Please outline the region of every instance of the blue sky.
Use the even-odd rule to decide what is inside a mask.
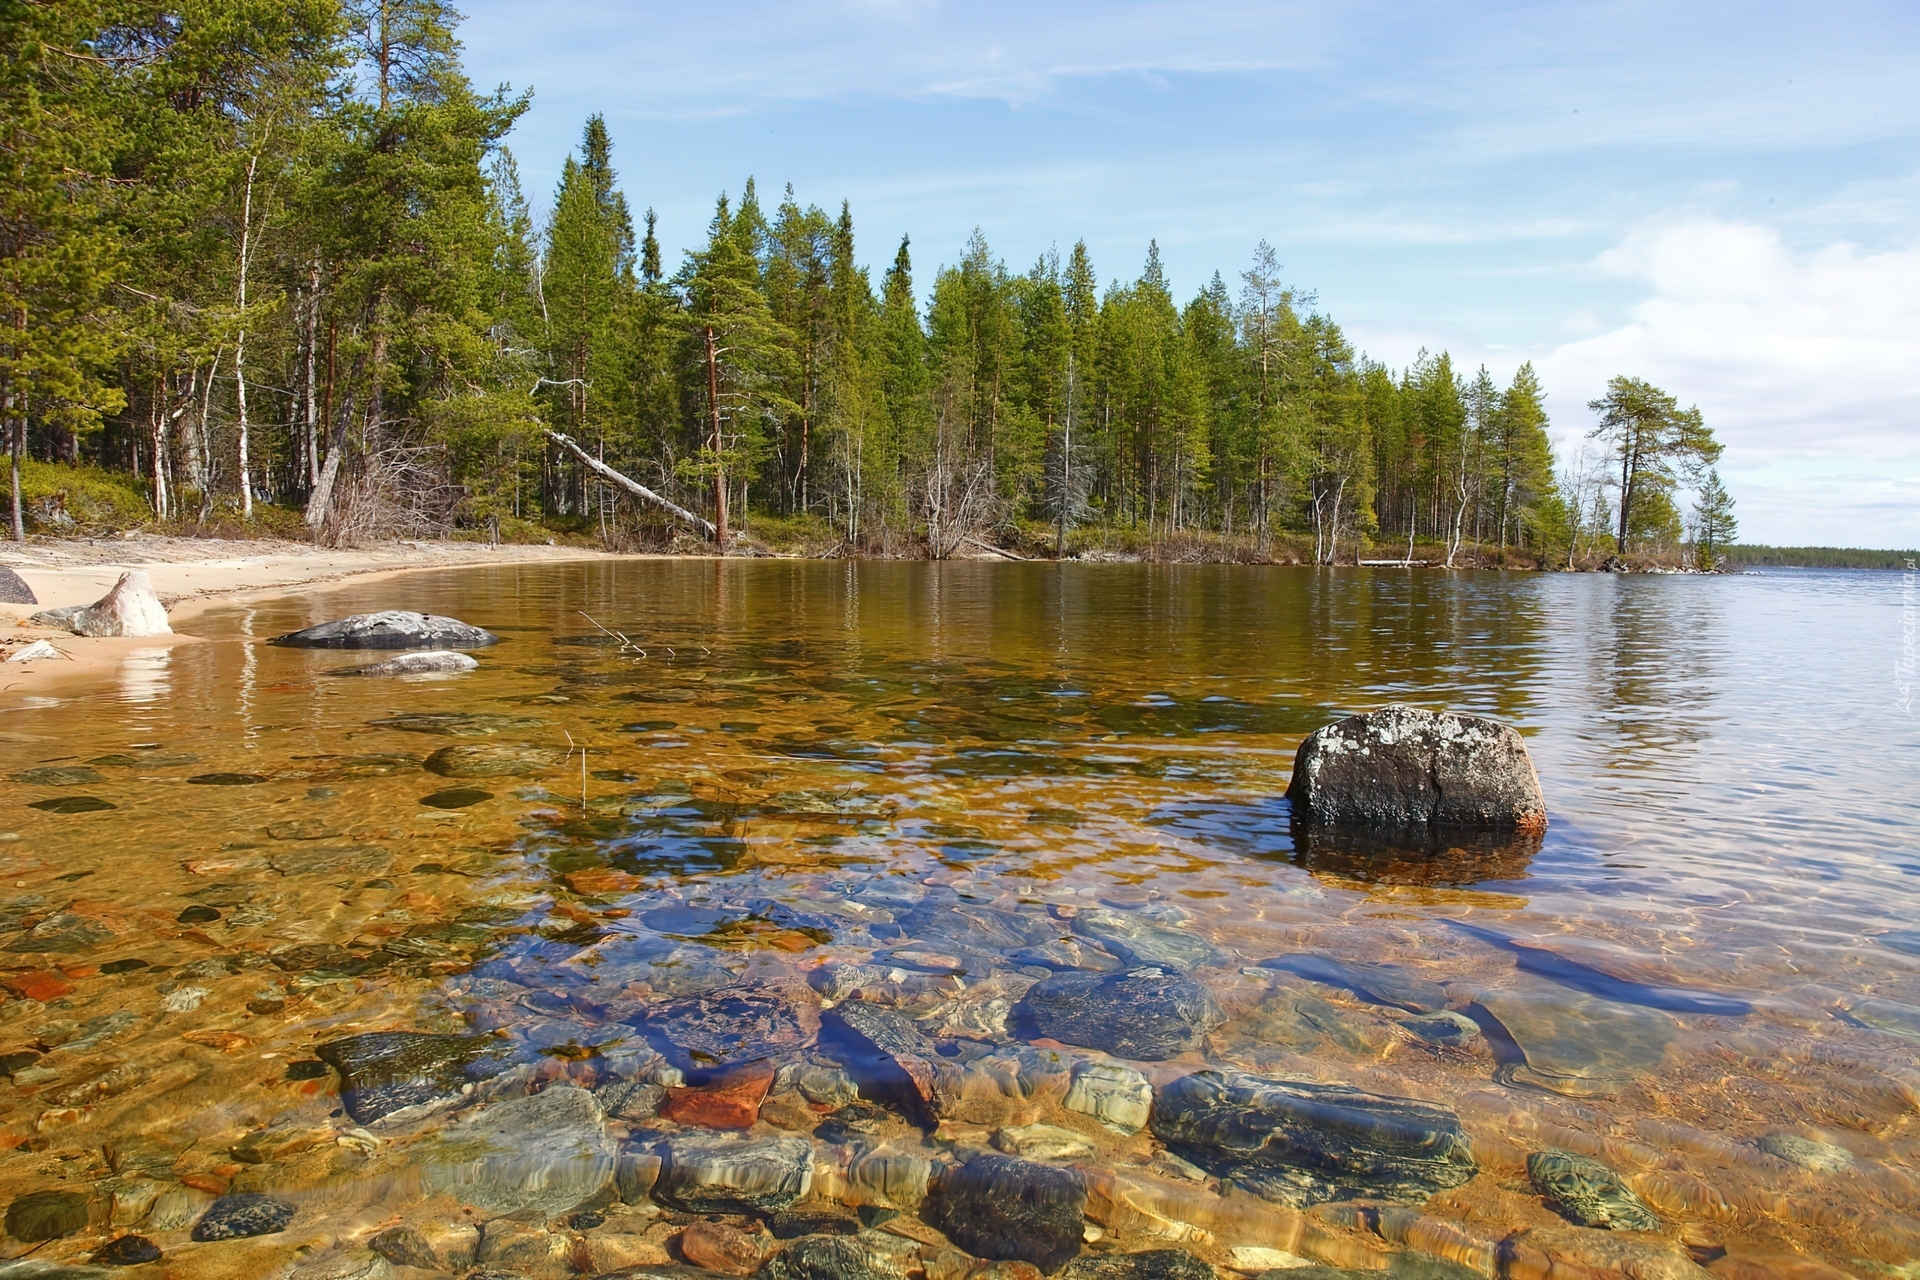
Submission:
[[[1103,279],[1135,276],[1154,237],[1179,294],[1194,292],[1217,268],[1233,286],[1260,238],[1368,354],[1399,367],[1425,345],[1505,377],[1526,358],[1542,370],[1563,455],[1571,456],[1591,416],[1583,406],[1613,373],[1639,373],[1702,408],[1729,448],[1723,467],[1749,541],[1920,545],[1920,7],[1910,4],[1366,3],[943,4],[911,0],[704,4],[470,1],[463,34],[474,79],[535,89],[534,106],[509,141],[538,202],[591,111],[607,115],[622,183],[636,209],[655,207],[670,256],[700,240],[717,194],[754,175],[770,204],[789,181],[803,203],[852,202],[863,258],[879,269],[909,232],[921,284],[979,228],[1014,269],[1084,237]]]

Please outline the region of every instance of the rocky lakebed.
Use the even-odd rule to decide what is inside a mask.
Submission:
[[[1794,974],[1764,943],[1672,946],[1674,922],[1615,911],[1568,931],[1529,911],[1518,885],[1541,852],[1546,807],[1518,781],[1476,811],[1484,826],[1409,846],[1404,820],[1467,794],[1444,760],[1422,766],[1433,795],[1394,812],[1396,841],[1291,831],[1283,793],[1295,744],[1332,718],[1313,706],[1282,715],[1241,688],[1173,694],[910,655],[844,663],[779,640],[607,637],[572,620],[454,663],[340,681],[355,659],[252,647],[175,658],[166,692],[65,732],[54,708],[9,717],[11,823],[0,894],[0,1187],[5,1209],[0,1276],[361,1277],[754,1276],[778,1280],[1361,1280],[1711,1280],[1813,1280],[1917,1274],[1920,1005],[1899,984],[1847,989],[1839,959]],[[1870,941],[1902,973],[1920,935],[1887,929]],[[1337,786],[1356,748],[1333,745],[1312,776]],[[1213,729],[1273,752],[1213,755]],[[1330,800],[1295,789],[1293,819]],[[245,677],[234,733],[220,716]],[[1507,739],[1469,738],[1477,760]]]

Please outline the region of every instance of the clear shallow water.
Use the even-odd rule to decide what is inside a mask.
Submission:
[[[1911,779],[1920,730],[1895,704],[1899,577],[1801,572],[1728,579],[1346,573],[1264,568],[663,562],[439,572],[204,615],[192,628],[214,642],[137,656],[113,687],[0,715],[9,802],[0,862],[10,1001],[0,1011],[13,1086],[0,1088],[0,1192],[82,1192],[95,1223],[34,1256],[84,1255],[122,1218],[210,1275],[357,1244],[396,1214],[433,1235],[443,1262],[484,1252],[471,1200],[417,1175],[458,1109],[377,1126],[346,1110],[314,1046],[368,1031],[490,1032],[508,1069],[466,1097],[499,1100],[556,1081],[601,1089],[675,1060],[696,1087],[723,1065],[658,1016],[667,1001],[756,981],[899,1011],[962,1074],[979,1055],[1040,1038],[1071,1066],[1103,1055],[1040,1035],[1012,1004],[1042,975],[1162,963],[1207,989],[1225,1020],[1180,1056],[1127,1062],[1161,1088],[1208,1065],[1428,1099],[1457,1110],[1480,1173],[1424,1208],[1487,1243],[1565,1227],[1528,1186],[1526,1155],[1550,1146],[1600,1157],[1662,1218],[1661,1240],[1705,1264],[1792,1250],[1862,1274],[1920,1258],[1913,1135],[1920,1039],[1920,845]],[[1406,858],[1294,845],[1282,795],[1299,738],[1339,715],[1395,701],[1495,716],[1525,732],[1553,814],[1543,845]],[[862,1069],[831,1018],[771,1055],[784,1066],[753,1133],[808,1135],[822,1167],[873,1144],[939,1163],[1037,1119],[1081,1135],[1078,1163],[1213,1197],[1221,1184],[1184,1176],[1149,1134],[1118,1136],[1050,1095],[997,1123],[920,1113],[898,1099],[872,1132],[837,1144],[823,1104],[789,1088],[798,1063]],[[391,681],[336,678],[356,656],[271,649],[256,640],[344,614],[394,606],[453,614],[503,635],[471,675]],[[273,1193],[299,1210],[290,1228],[243,1242],[199,1243],[138,1218],[129,1176],[196,1203],[222,1190]],[[562,1274],[668,1259],[686,1222],[644,1197],[567,1228]],[[1263,962],[1299,957],[1398,965],[1476,1027],[1461,1043],[1436,1043],[1364,981]],[[553,748],[535,775],[450,778],[420,765],[441,747]],[[630,1102],[608,1132],[631,1147],[673,1130]],[[1825,1173],[1776,1155],[1779,1134],[1825,1144]],[[1337,1207],[1308,1210],[1339,1237],[1406,1245],[1342,1218]],[[1222,1265],[1241,1227],[1186,1244]],[[1138,1224],[1106,1228],[1099,1248],[1142,1248]],[[65,813],[27,806],[85,796],[117,808]],[[1592,1231],[1555,1247],[1591,1263]],[[298,1140],[234,1156],[262,1131]]]

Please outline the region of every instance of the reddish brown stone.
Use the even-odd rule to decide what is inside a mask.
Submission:
[[[759,1265],[759,1249],[755,1241],[745,1233],[723,1224],[698,1221],[687,1227],[677,1239],[678,1251],[685,1262],[705,1270],[727,1275],[742,1276],[752,1273]]]
[[[760,1062],[750,1064],[709,1085],[698,1087],[670,1088],[659,1113],[661,1117],[681,1124],[720,1129],[744,1129],[752,1127],[776,1073],[771,1063]]]
[[[9,975],[4,981],[5,987],[20,998],[43,1002],[70,994],[75,988],[61,973],[43,970],[26,972]]]

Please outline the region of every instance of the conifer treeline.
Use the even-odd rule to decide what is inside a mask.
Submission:
[[[876,552],[950,554],[997,529],[1059,538],[1088,525],[1162,538],[1225,536],[1259,555],[1283,535],[1321,561],[1352,560],[1369,541],[1517,548],[1543,559],[1601,539],[1614,517],[1602,481],[1555,477],[1542,387],[1528,365],[1505,387],[1425,353],[1398,374],[1357,354],[1334,322],[1289,287],[1265,242],[1231,283],[1219,274],[1182,303],[1150,244],[1135,278],[1101,284],[1084,244],[1010,271],[977,231],[957,263],[936,270],[923,308],[906,239],[876,284],[858,263],[852,210],[803,206],[790,191],[769,211],[749,179],[736,202],[720,198],[702,248],[664,264],[651,209],[636,219],[618,183],[605,122],[593,117],[538,226],[503,140],[528,98],[476,92],[459,66],[454,13],[438,0],[62,0],[0,7],[8,58],[0,76],[0,389],[13,456],[99,464],[138,479],[158,517],[192,523],[225,511],[258,520],[297,510],[322,533],[624,528],[665,517],[633,506],[544,433],[560,430],[599,460],[716,522],[795,517]],[[1621,531],[1677,539],[1671,479],[1652,474]]]

